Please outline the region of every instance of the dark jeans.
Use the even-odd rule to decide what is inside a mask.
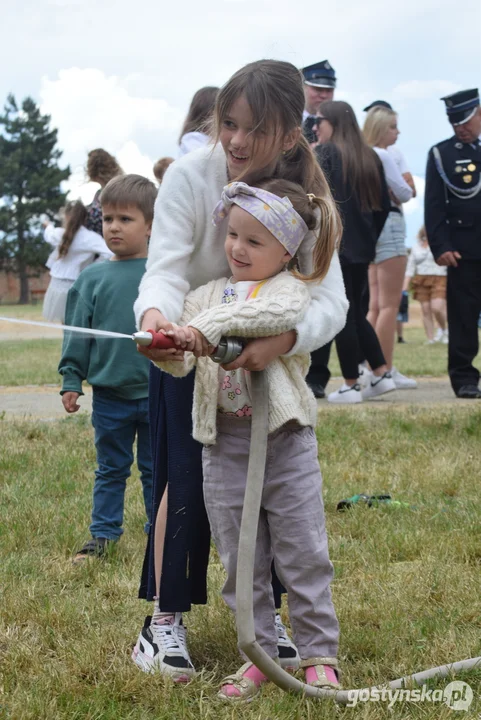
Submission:
[[[152,466],[148,418],[148,399],[129,400],[111,397],[108,392],[94,387],[92,409],[92,424],[94,428],[98,467],[95,473],[95,482],[93,492],[92,522],[90,529],[92,536],[118,540],[123,532],[122,527],[126,484],[134,458],[133,447],[137,435],[137,464],[140,472],[147,519],[150,520],[152,496]],[[145,527],[147,533],[149,526],[148,521]]]
[[[349,307],[345,326],[337,336],[335,340],[343,377],[347,379],[357,378],[359,373],[358,366],[359,358],[364,356],[373,370],[385,364],[385,361],[378,338],[373,328],[366,318],[363,297],[368,279],[368,264],[345,264],[341,262],[341,266]]]
[[[449,332],[448,361],[448,367],[452,388],[456,392],[464,385],[478,385],[480,373],[472,364],[479,351],[478,320],[481,310],[481,260],[465,260],[461,259],[458,263],[458,267],[448,267],[447,282],[447,313]]]

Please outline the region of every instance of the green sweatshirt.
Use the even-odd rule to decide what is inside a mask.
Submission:
[[[63,377],[62,394],[69,391],[82,393],[82,381],[86,379],[93,386],[109,390],[114,397],[125,399],[140,399],[148,396],[149,360],[138,352],[136,344],[127,338],[88,338],[67,331],[64,336],[61,359],[58,370]],[[65,324],[132,334],[136,331],[133,306],[138,294],[138,287],[145,270],[146,258],[128,260],[110,261],[93,264],[84,270],[69,291],[66,308]]]

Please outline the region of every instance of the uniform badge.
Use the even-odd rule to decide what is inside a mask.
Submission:
[[[471,163],[467,166],[467,170],[470,172],[474,172],[476,169],[476,165],[472,163]]]
[[[455,144],[455,148],[459,150],[463,148],[463,144],[459,142],[456,142]]]
[[[455,172],[457,173],[461,173],[463,170],[464,169],[460,166],[458,164],[455,168]]]
[[[468,174],[469,175],[464,175],[462,179],[463,179],[464,183],[468,184],[472,182],[472,175]]]

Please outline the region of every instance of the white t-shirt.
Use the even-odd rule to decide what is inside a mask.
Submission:
[[[387,149],[389,153],[393,158],[402,176],[403,175],[409,172],[408,166],[404,156],[400,149],[395,145],[390,145]]]
[[[377,147],[373,147],[373,148],[380,158],[382,162],[387,184],[389,188],[400,203],[406,202],[412,198],[413,192],[410,186],[407,184],[398,168],[397,164],[389,152],[385,149]]]

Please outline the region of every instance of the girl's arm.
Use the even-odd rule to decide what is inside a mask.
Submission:
[[[349,304],[346,297],[340,264],[337,252],[334,252],[328,273],[321,283],[308,283],[307,287],[310,295],[310,303],[302,320],[298,322],[295,328],[297,336],[293,347],[283,354],[290,355],[311,352],[323,346],[333,339],[344,327]],[[305,272],[303,267],[301,262],[301,271]]]
[[[183,169],[175,162],[171,167],[160,187],[156,202],[146,270],[139,287],[139,295],[134,305],[134,310],[138,327],[143,327],[142,318],[149,309],[153,309],[172,322],[177,322],[181,315],[185,297],[189,290],[189,284],[185,277],[194,246],[195,204],[192,188]]]
[[[217,345],[223,335],[247,337],[269,337],[281,334],[295,328],[296,324],[302,320],[309,302],[309,294],[305,284],[288,275],[285,277],[279,276],[273,282],[272,288],[264,295],[262,294],[251,300],[218,305],[205,310],[186,323],[201,332],[211,345]]]
[[[377,151],[382,161],[387,181],[389,188],[399,202],[403,203],[409,201],[413,196],[413,191],[402,176],[394,160],[389,154],[387,150],[377,149]]]

